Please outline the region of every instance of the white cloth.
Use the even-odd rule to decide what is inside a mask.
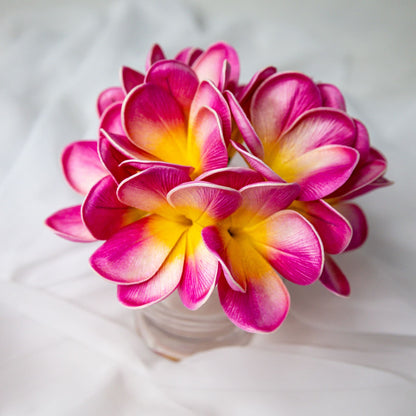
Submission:
[[[254,2],[209,0],[206,4],[195,1],[116,1],[108,4],[95,1],[58,3],[50,1],[16,3],[0,1],[3,10],[0,27],[1,131],[0,174],[0,313],[0,415],[8,415],[276,415],[414,415],[416,411],[416,326],[415,322],[416,272],[415,186],[414,182],[416,90],[415,2],[367,1],[354,4],[349,1],[259,1]],[[76,140],[96,138],[95,98],[105,87],[118,84],[118,69],[122,64],[142,69],[148,49],[157,41],[171,57],[181,48],[192,45],[204,47],[220,39],[230,42],[240,53],[243,81],[263,66],[275,65],[281,70],[299,70],[319,80],[337,84],[345,94],[349,111],[368,126],[373,144],[384,152],[390,162],[388,176],[396,185],[363,197],[359,202],[369,217],[370,235],[364,247],[338,259],[352,285],[352,296],[348,299],[337,298],[317,283],[310,287],[288,286],[293,300],[289,318],[274,334],[255,336],[250,346],[225,348],[197,354],[176,364],[150,353],[134,330],[132,313],[117,303],[114,286],[93,274],[87,262],[96,245],[71,243],[58,238],[43,225],[43,220],[55,210],[81,202],[65,183],[58,160],[64,145]]]

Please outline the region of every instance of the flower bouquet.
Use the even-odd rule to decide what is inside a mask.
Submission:
[[[67,146],[62,155],[63,170],[68,183],[84,197],[82,204],[60,210],[47,219],[46,223],[61,237],[78,242],[105,241],[90,258],[91,266],[99,275],[116,284],[118,300],[126,306],[140,308],[160,302],[176,291],[184,306],[192,311],[200,308],[216,289],[224,313],[232,323],[248,332],[271,332],[280,325],[288,313],[290,300],[283,278],[300,285],[309,285],[318,280],[326,288],[338,295],[346,296],[351,292],[348,281],[332,256],[360,247],[367,237],[367,223],[362,209],[350,200],[389,184],[384,175],[387,163],[382,154],[370,145],[368,132],[362,123],[348,115],[342,94],[335,85],[314,82],[310,77],[298,72],[279,72],[272,66],[255,73],[246,85],[239,82],[239,56],[229,44],[218,42],[207,49],[187,48],[179,52],[174,59],[168,59],[158,45],[153,46],[148,56],[144,74],[128,67],[121,68],[121,86],[106,89],[98,97],[99,132],[97,141],[77,141]],[[248,167],[230,167],[229,162],[237,152],[245,161]]]

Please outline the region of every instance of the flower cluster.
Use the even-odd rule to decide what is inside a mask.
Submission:
[[[220,41],[204,51],[193,48],[184,49],[173,59],[167,59],[159,46],[155,45],[149,53],[144,74],[127,67],[121,69],[121,87],[106,88],[98,97],[99,131],[97,141],[78,141],[67,146],[62,157],[64,174],[70,185],[84,196],[83,204],[60,210],[45,221],[60,237],[79,242],[106,240],[91,256],[92,268],[105,278],[117,284],[119,301],[130,307],[141,307],[159,302],[177,290],[184,305],[191,310],[199,308],[217,287],[220,301],[225,313],[234,324],[249,332],[270,332],[279,326],[288,313],[290,298],[282,277],[299,285],[308,285],[318,280],[328,289],[340,295],[349,295],[349,282],[331,256],[361,246],[367,235],[366,219],[361,209],[349,200],[390,183],[384,177],[386,159],[370,145],[368,133],[363,124],[347,114],[343,97],[335,85],[315,83],[311,78],[296,72],[278,72],[272,66],[256,73],[246,85],[240,84],[238,55],[230,45]],[[229,161],[236,151],[243,157],[249,167],[228,167]]]

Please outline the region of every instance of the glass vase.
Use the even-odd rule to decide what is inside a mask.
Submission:
[[[245,345],[249,343],[252,335],[240,329],[230,322],[222,310],[216,290],[204,305],[196,311],[191,311],[184,307],[176,291],[163,301],[146,308],[136,311],[136,327],[150,349],[163,356],[174,360],[178,360],[198,352],[224,346],[239,345]]]

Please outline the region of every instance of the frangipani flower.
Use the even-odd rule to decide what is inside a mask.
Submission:
[[[203,81],[199,84],[195,73],[188,67],[183,64],[173,61],[160,61],[153,65],[149,70],[146,76],[146,82],[132,90],[124,101],[121,113],[124,130],[129,140],[137,149],[133,155],[135,159],[151,161],[161,161],[194,168],[191,174],[193,178],[206,171],[227,166],[228,160],[226,143],[229,139],[231,131],[231,117],[227,103],[221,93],[211,82]]]
[[[322,107],[322,99],[319,89],[311,79],[301,73],[277,73],[264,81],[253,96],[248,118],[232,94],[228,94],[230,107],[237,124],[251,153],[240,146],[235,145],[249,165],[260,172],[269,180],[300,184],[301,190],[298,199],[305,201],[320,199],[330,194],[345,183],[358,163],[359,153],[353,147],[356,134],[355,122],[342,111]]]
[[[238,326],[249,332],[269,332],[277,328],[285,318],[289,309],[289,295],[281,277],[302,285],[311,284],[319,278],[323,264],[323,249],[319,236],[309,222],[297,212],[286,209],[296,197],[300,190],[298,184],[287,184],[272,182],[252,182],[258,179],[252,171],[240,169],[234,170],[225,169],[204,175],[203,179],[222,184],[234,183],[238,187],[242,186],[240,190],[242,201],[240,207],[228,217],[215,225],[204,228],[202,232],[205,243],[217,257],[221,264],[223,273],[218,284],[218,291],[221,303],[228,318]]]
[[[177,62],[191,69],[198,82],[209,81],[215,85],[221,92],[227,89],[232,91],[236,90],[238,83],[240,69],[238,55],[234,48],[224,42],[217,42],[209,47],[204,51],[198,48],[186,48],[179,52],[171,62]],[[97,111],[101,119],[99,127],[108,132],[119,134],[124,134],[121,122],[121,106],[128,93],[136,87],[144,83],[148,72],[153,65],[158,62],[167,60],[165,54],[159,45],[155,44],[151,49],[146,59],[145,74],[124,65],[121,69],[120,74],[121,86],[108,88],[101,92],[97,100]],[[258,73],[242,92],[242,99],[247,102],[247,98],[252,93],[255,81],[259,79],[264,79],[264,73]]]
[[[177,289],[184,305],[191,309],[196,309],[205,301],[214,288],[218,278],[219,266],[216,258],[206,247],[202,239],[201,231],[205,227],[210,226],[225,218],[239,206],[241,198],[239,193],[233,189],[199,181],[190,182],[190,178],[182,170],[169,167],[152,167],[125,180],[118,187],[117,194],[120,201],[126,205],[141,212],[145,211],[148,215],[122,228],[110,237],[91,257],[91,265],[102,276],[118,284],[118,293],[120,301],[129,306],[141,307],[161,300]],[[85,214],[94,217],[94,212]]]

